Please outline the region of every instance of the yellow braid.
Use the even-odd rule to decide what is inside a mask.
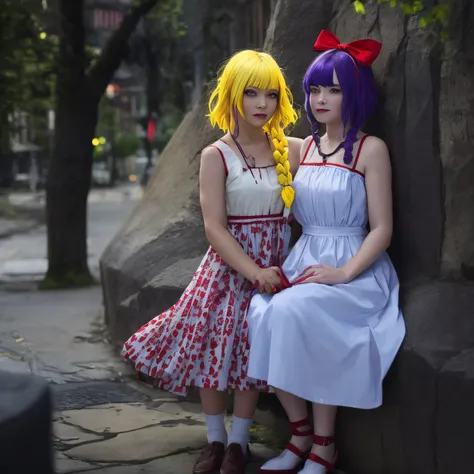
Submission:
[[[278,129],[272,128],[271,132],[272,144],[274,149],[273,154],[275,161],[277,164],[276,169],[278,176],[278,182],[282,187],[281,196],[286,208],[290,208],[293,202],[295,194],[294,190],[291,185],[292,181],[292,175],[290,169],[290,163],[288,157],[288,141],[284,133],[283,129]]]

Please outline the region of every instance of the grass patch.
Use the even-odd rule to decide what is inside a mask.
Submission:
[[[281,451],[289,440],[285,433],[279,433],[266,426],[260,424],[254,421],[250,430],[250,441],[253,443],[258,443],[266,446],[271,449],[275,451]]]
[[[68,273],[60,277],[54,277],[46,275],[46,277],[39,283],[38,288],[41,290],[59,290],[66,289],[83,288],[88,287],[95,286],[99,284],[89,273]]]

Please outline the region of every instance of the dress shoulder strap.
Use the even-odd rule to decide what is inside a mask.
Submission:
[[[218,142],[216,142],[208,146],[208,148],[212,148],[210,147],[217,149],[221,157],[225,170],[226,175],[230,174],[229,173],[229,171],[226,159],[223,151],[219,146]]]
[[[303,159],[300,164],[303,164],[305,161],[312,146],[314,142],[314,138],[312,136],[311,139],[310,139],[303,157]]]
[[[364,143],[366,139],[367,138],[371,135],[367,134],[362,137],[357,153],[356,158],[354,161],[352,168],[353,171],[356,170],[356,166],[357,166],[361,151]]]

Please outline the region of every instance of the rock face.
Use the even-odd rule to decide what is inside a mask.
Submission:
[[[340,409],[338,432],[341,468],[349,474],[445,474],[468,471],[474,464],[474,454],[471,445],[474,434],[474,247],[474,144],[473,131],[474,78],[473,43],[474,7],[469,0],[451,0],[453,30],[443,52],[417,28],[417,19],[405,17],[387,4],[367,1],[365,18],[355,14],[351,0],[279,0],[267,37],[267,45],[285,69],[297,103],[302,104],[301,79],[313,56],[312,45],[321,28],[330,29],[345,42],[368,36],[383,41],[383,51],[373,68],[380,84],[381,100],[377,113],[366,129],[387,141],[392,157],[395,216],[395,232],[390,252],[402,281],[401,302],[407,325],[407,338],[396,362],[386,379],[384,407],[371,411]],[[110,245],[101,260],[108,323],[115,341],[120,343],[143,323],[166,308],[176,300],[188,281],[207,245],[202,230],[197,199],[197,162],[191,158],[216,136],[208,129],[203,109],[197,107],[183,122],[165,151],[147,194],[133,216]],[[308,135],[307,121],[303,117],[294,133],[300,136]]]
[[[101,269],[106,309],[106,320],[114,342],[120,344],[144,323],[173,304],[186,286],[197,267],[208,245],[202,227],[202,218],[198,198],[198,176],[199,162],[195,155],[218,137],[208,124],[204,116],[205,103],[201,102],[186,116],[161,157],[156,171],[149,184],[145,196],[134,213],[105,251],[101,261]]]

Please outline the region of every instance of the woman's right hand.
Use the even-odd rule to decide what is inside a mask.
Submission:
[[[270,267],[268,268],[260,268],[256,273],[254,277],[254,282],[255,286],[258,286],[260,293],[266,292],[270,294],[274,294],[278,288],[282,287],[282,283],[280,273],[280,269],[277,267]]]

